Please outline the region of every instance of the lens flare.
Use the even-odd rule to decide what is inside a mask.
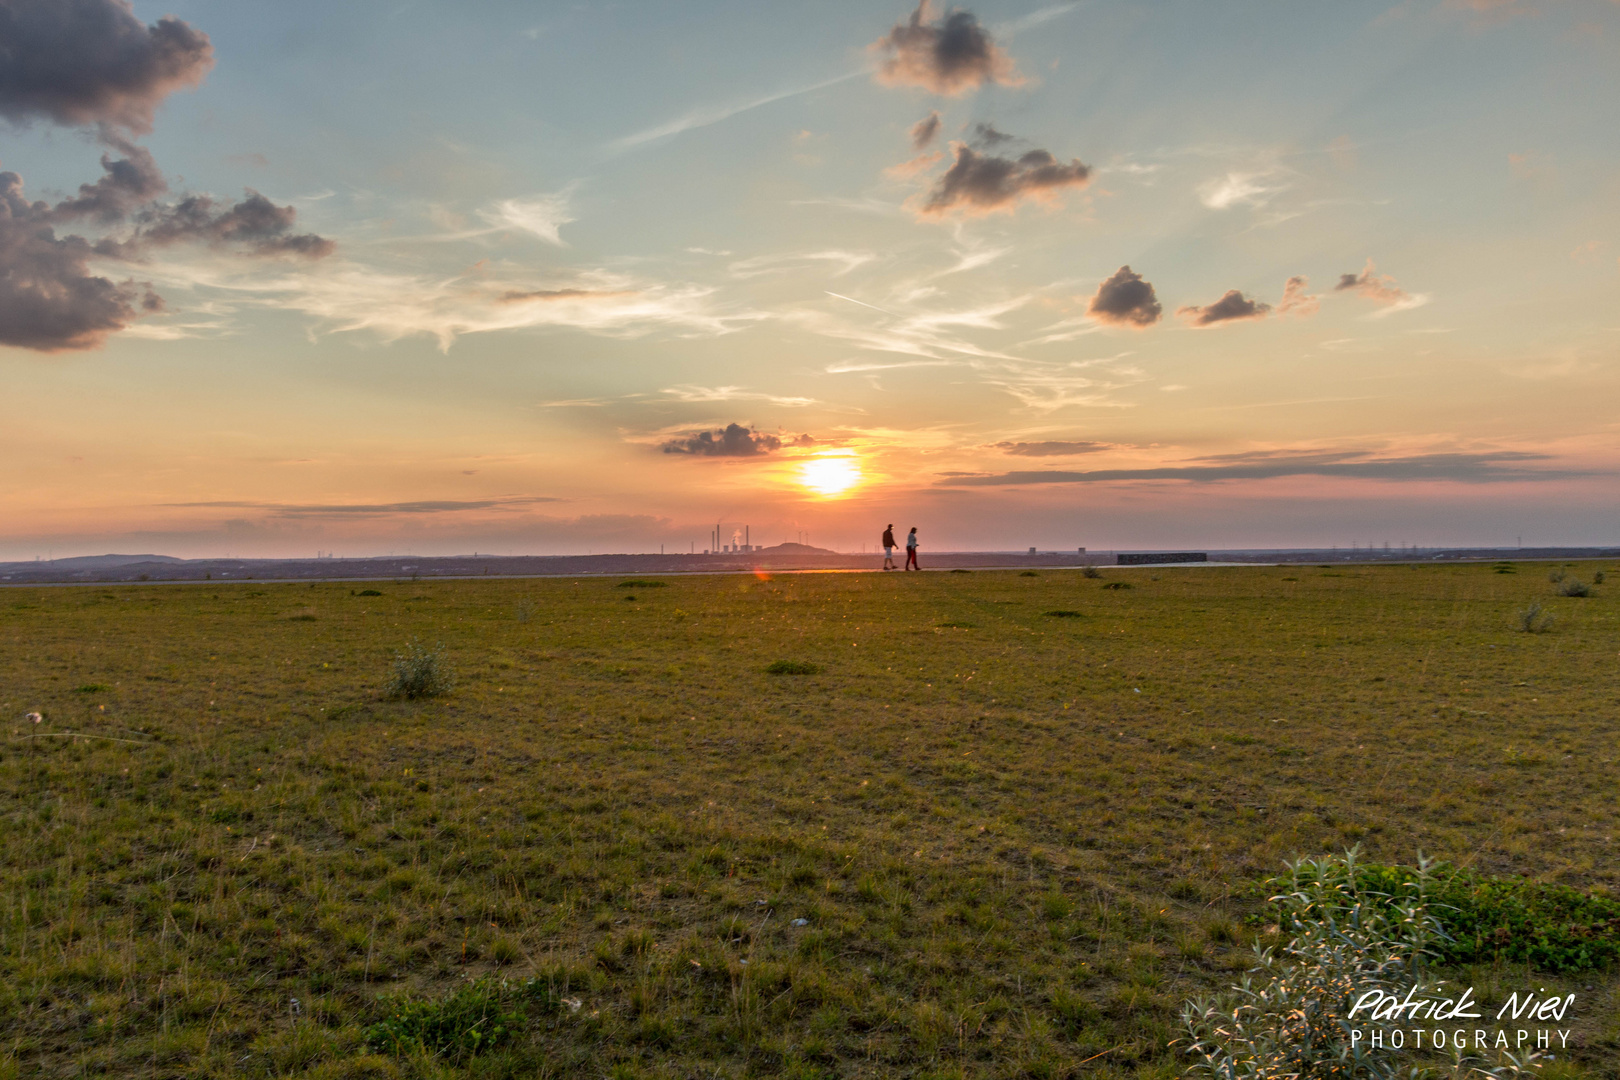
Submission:
[[[799,466],[799,482],[810,491],[823,498],[836,498],[845,494],[861,482],[862,474],[859,461],[852,456],[820,456],[803,461]]]

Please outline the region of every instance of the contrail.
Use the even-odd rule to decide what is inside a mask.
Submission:
[[[867,307],[895,317],[900,317],[892,312],[838,293],[826,291],[826,294],[858,305]]]

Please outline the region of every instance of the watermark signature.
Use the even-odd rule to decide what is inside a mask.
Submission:
[[[1513,993],[1495,1014],[1495,1027],[1452,1026],[1455,1021],[1483,1019],[1471,985],[1454,998],[1421,997],[1414,986],[1404,997],[1381,989],[1370,990],[1357,999],[1347,1015],[1352,1024],[1360,1014],[1367,1020],[1391,1023],[1411,1022],[1412,1027],[1350,1027],[1352,1047],[1404,1049],[1540,1049],[1565,1048],[1573,1030],[1556,1027],[1570,1014],[1577,995],[1545,996],[1546,991]],[[1551,1021],[1555,1026],[1506,1027],[1504,1021],[1534,1025]]]

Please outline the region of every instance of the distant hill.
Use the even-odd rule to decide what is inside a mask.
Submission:
[[[74,557],[50,560],[47,565],[65,569],[106,569],[142,563],[160,563],[173,564],[187,561],[176,557],[148,554],[127,555],[119,554],[106,554],[106,555]]]
[[[759,547],[755,553],[770,553],[808,555],[834,555],[839,554],[831,550],[793,542],[785,542],[772,547]]]

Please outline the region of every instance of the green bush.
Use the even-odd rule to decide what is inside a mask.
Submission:
[[[442,647],[427,648],[414,638],[404,651],[396,654],[390,679],[385,690],[385,697],[411,700],[446,694],[453,685],[453,675],[444,657]]]
[[[365,1029],[366,1044],[378,1051],[402,1056],[414,1053],[426,1053],[458,1061],[505,1043],[522,1027],[525,1017],[514,1008],[514,993],[508,984],[482,978],[436,999],[384,998],[379,1001],[389,1015]]]
[[[1069,618],[1075,618],[1084,617],[1083,613],[1077,610],[1063,609],[1047,610],[1041,614],[1048,617]]]
[[[1500,960],[1525,963],[1553,975],[1601,969],[1620,959],[1620,901],[1592,895],[1569,886],[1512,878],[1495,878],[1444,865],[1435,868],[1429,891],[1431,907],[1444,928],[1448,939],[1436,944],[1436,954],[1445,963],[1462,964]],[[1364,886],[1386,892],[1395,892],[1416,881],[1412,867],[1364,864],[1357,868]]]
[[[667,583],[661,581],[641,579],[631,579],[619,583],[616,587],[621,588],[656,588],[667,587]]]
[[[1587,597],[1591,595],[1590,587],[1585,583],[1577,579],[1568,579],[1559,583],[1555,591],[1559,596],[1578,598]]]
[[[1112,581],[1103,585],[1101,588],[1113,590],[1129,589],[1133,587],[1131,583],[1120,581]]]
[[[1086,565],[1082,571],[1082,576],[1088,579],[1099,579],[1103,576],[1100,570],[1095,565]]]

